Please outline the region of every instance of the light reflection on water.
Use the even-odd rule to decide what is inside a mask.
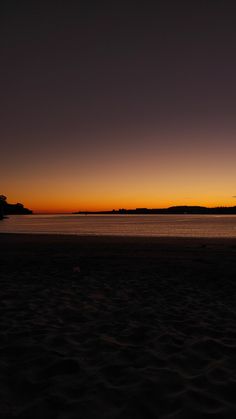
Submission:
[[[14,215],[0,221],[0,233],[10,233],[65,234],[88,235],[108,235],[131,236],[161,236],[184,237],[236,237],[236,215],[191,215],[187,214],[183,215],[75,215],[71,214],[67,215]]]

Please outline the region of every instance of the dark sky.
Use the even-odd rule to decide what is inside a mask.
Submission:
[[[101,196],[109,189],[104,182],[108,175],[112,178],[112,166],[131,168],[131,172],[139,167],[144,173],[154,154],[171,170],[178,171],[172,154],[177,155],[178,163],[197,155],[209,155],[206,167],[219,165],[222,154],[221,164],[227,168],[229,164],[228,156],[224,157],[226,149],[231,157],[236,150],[235,140],[236,58],[236,5],[232,2],[212,0],[195,2],[172,1],[136,3],[130,1],[94,2],[13,2],[5,1],[1,9],[1,126],[2,150],[4,154],[4,171],[11,183],[3,183],[5,190],[0,192],[17,197],[19,188],[28,196],[31,190],[26,178],[30,171],[40,191],[40,173],[48,173],[48,188],[56,186],[56,175],[61,172],[61,163],[66,155],[65,177],[69,183],[78,176],[81,186],[78,193],[82,200],[75,199],[76,187],[71,192],[70,205],[87,205],[102,208],[103,197],[93,202],[94,191],[91,186],[98,173],[97,161],[110,162],[100,182]],[[157,191],[149,191],[147,203],[170,202],[174,192],[169,187],[169,194],[161,198]],[[85,186],[81,180],[85,172],[78,172],[77,161],[79,166],[87,165],[91,183]],[[216,201],[231,199],[236,190],[229,191],[227,197],[217,192]],[[211,147],[217,150],[215,162],[209,159]],[[180,199],[183,199],[183,184],[179,183]],[[162,190],[168,190],[168,182],[163,181]],[[209,193],[206,189],[204,196],[198,197],[202,202]],[[90,186],[91,197],[83,195]],[[143,154],[147,157],[143,166],[140,159]],[[122,199],[126,204],[128,190]],[[35,206],[46,206],[39,200]],[[160,177],[153,167],[153,176]],[[123,188],[114,182],[119,191]],[[192,198],[187,191],[187,199]],[[170,159],[165,158],[169,151]],[[53,168],[53,174],[47,171]]]

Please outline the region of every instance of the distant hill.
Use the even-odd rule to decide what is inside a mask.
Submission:
[[[119,214],[176,214],[226,214],[224,215],[231,214],[236,214],[236,206],[232,207],[218,207],[210,208],[202,206],[173,206],[168,208],[154,209],[143,208],[129,209],[124,209],[124,208],[116,210],[114,209],[110,211],[99,211],[95,212],[83,211],[76,212],[73,214]]]
[[[20,203],[12,204],[11,204],[7,202],[7,198],[3,195],[0,195],[0,219],[1,219],[6,215],[22,215],[31,214],[34,212],[33,211],[29,209],[24,207],[24,205]]]

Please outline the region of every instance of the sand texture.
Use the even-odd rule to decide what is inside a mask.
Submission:
[[[4,419],[57,419],[139,419],[164,418],[168,419],[225,418],[236,419],[236,241],[211,239],[135,238],[9,235],[1,234],[0,239],[0,323],[0,417]]]

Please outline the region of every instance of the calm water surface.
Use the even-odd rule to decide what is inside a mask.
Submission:
[[[169,215],[72,215],[26,215],[10,216],[6,219],[0,221],[0,232],[9,233],[32,233],[91,235],[108,235],[131,236],[153,236],[208,237],[236,237],[236,215]]]

